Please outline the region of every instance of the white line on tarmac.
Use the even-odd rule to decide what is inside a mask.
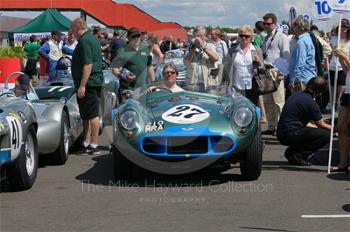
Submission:
[[[350,214],[345,214],[341,215],[303,215],[300,217],[305,218],[350,218]]]

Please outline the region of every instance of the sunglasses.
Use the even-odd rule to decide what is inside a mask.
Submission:
[[[174,71],[167,71],[163,73],[164,76],[173,75],[177,73]]]
[[[239,35],[240,38],[244,38],[248,39],[252,36],[250,35],[248,35],[240,34]]]
[[[131,36],[132,39],[139,38],[140,38],[140,36],[142,35],[139,34]]]
[[[264,23],[266,22],[262,23],[266,26],[268,26],[273,24],[275,23]]]

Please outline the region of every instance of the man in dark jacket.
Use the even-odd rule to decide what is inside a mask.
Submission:
[[[313,78],[308,82],[304,91],[299,91],[290,96],[287,100],[282,111],[277,130],[277,139],[284,145],[289,146],[285,152],[285,156],[291,165],[300,165],[304,166],[311,165],[307,160],[308,156],[310,155],[325,145],[329,142],[331,125],[327,124],[323,119],[320,109],[314,98],[319,96],[327,90],[328,86],[327,81],[322,77],[317,76]]]

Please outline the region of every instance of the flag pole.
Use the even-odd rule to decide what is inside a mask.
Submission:
[[[336,68],[335,73],[333,94],[332,107],[331,126],[330,140],[329,153],[328,170],[328,174],[330,174],[331,163],[332,159],[333,141],[334,126],[335,116],[336,95],[337,88],[338,72],[338,65],[339,59],[340,58],[336,57]],[[341,35],[341,27],[342,13],[338,13],[339,15],[338,34],[337,49],[341,48],[340,47]]]

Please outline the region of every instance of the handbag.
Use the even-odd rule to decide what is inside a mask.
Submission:
[[[277,91],[279,85],[279,81],[275,80],[275,79],[270,71],[264,67],[259,67],[258,62],[254,60],[253,59],[253,71],[252,86],[252,90],[256,92],[259,95],[263,95],[271,93]],[[254,55],[253,58],[254,59]]]
[[[252,82],[252,89],[260,95],[263,95],[271,93],[277,91],[278,87],[279,84],[277,80],[274,80],[271,74],[268,70],[260,68],[256,68],[255,70],[254,68],[254,74]]]

